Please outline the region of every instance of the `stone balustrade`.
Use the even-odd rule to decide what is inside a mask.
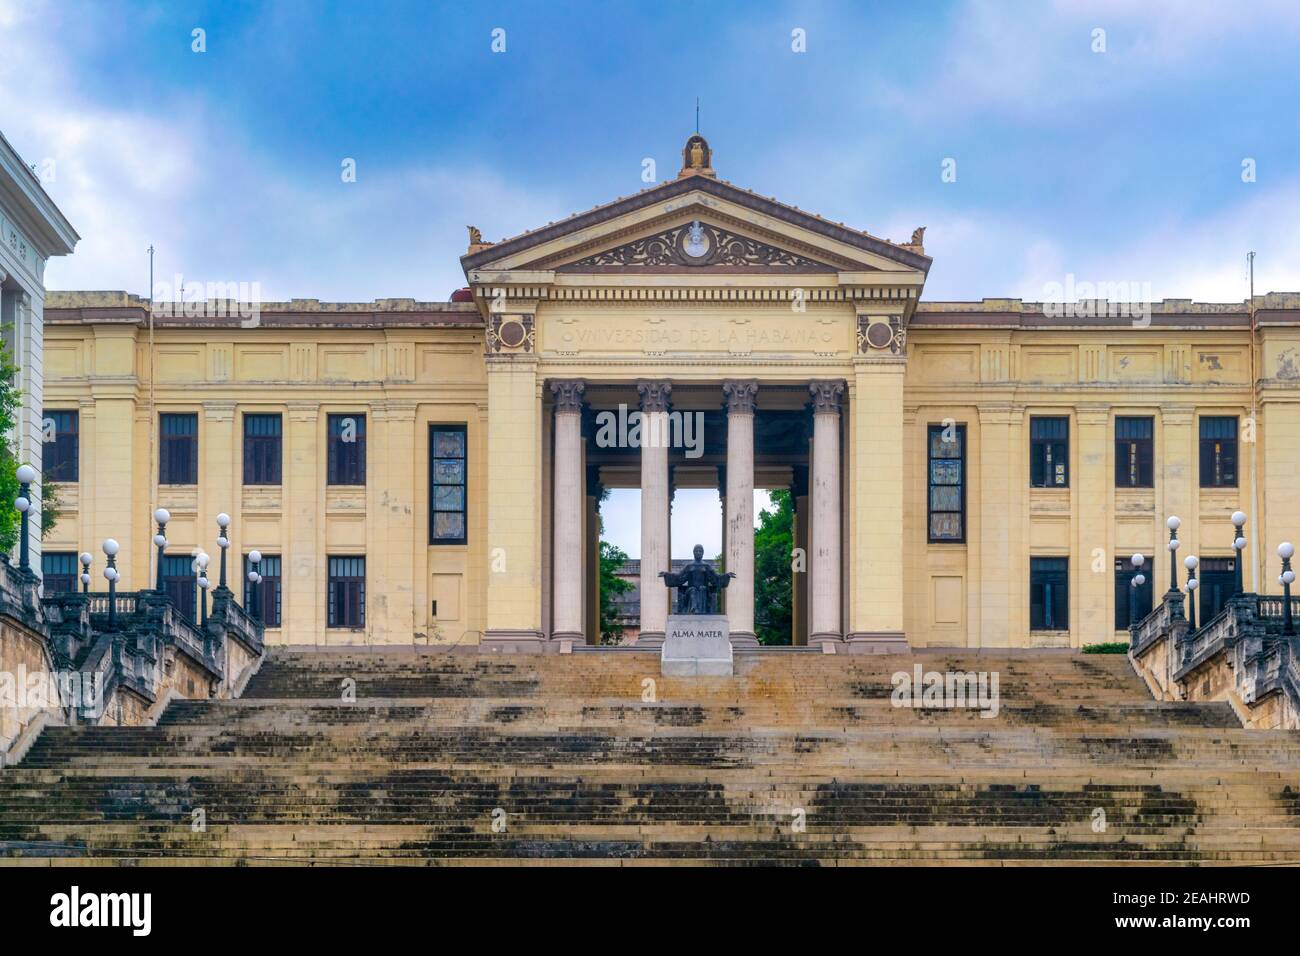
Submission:
[[[1246,727],[1264,729],[1300,729],[1300,638],[1283,633],[1283,598],[1244,593],[1234,595],[1219,613],[1193,631],[1184,613],[1184,598],[1180,592],[1171,592],[1147,617],[1130,628],[1130,660],[1158,700],[1227,700]],[[1300,612],[1299,599],[1293,599],[1293,612]]]
[[[262,625],[248,614],[228,589],[219,588],[212,594],[212,611],[203,625],[190,621],[168,597],[152,590],[116,593],[110,622],[108,594],[64,593],[40,598],[37,577],[0,560],[0,766],[17,761],[46,724],[78,723],[132,725],[152,723],[172,698],[206,699],[236,697],[260,664],[264,651]]]

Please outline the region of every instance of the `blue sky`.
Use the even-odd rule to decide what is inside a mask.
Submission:
[[[84,238],[76,255],[48,270],[50,288],[147,290],[147,245],[157,246],[159,275],[260,283],[264,297],[346,300],[398,297],[441,300],[464,281],[457,264],[469,223],[496,240],[640,189],[643,158],[655,158],[661,178],[674,175],[698,98],[721,177],[887,238],[904,239],[921,224],[934,262],[925,294],[932,299],[1041,295],[1069,272],[1082,281],[1148,283],[1152,296],[1240,302],[1246,291],[1245,252],[1256,250],[1256,290],[1300,290],[1300,64],[1300,5],[1291,0],[899,3],[632,2],[572,3],[222,3],[0,0],[0,128],[28,161],[54,171],[47,188]],[[357,161],[357,182],[340,181],[345,158]],[[205,30],[207,52],[191,52],[193,29]],[[940,180],[946,158],[956,159],[957,182]],[[1255,160],[1256,182],[1242,182],[1242,161]],[[490,49],[496,28],[505,29],[505,53]],[[795,29],[805,31],[806,53],[791,50]],[[1105,30],[1105,52],[1094,52],[1096,29]]]

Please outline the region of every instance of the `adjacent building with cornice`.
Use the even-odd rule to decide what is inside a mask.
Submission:
[[[0,134],[0,323],[4,345],[17,370],[17,384],[23,395],[13,447],[19,461],[40,469],[42,454],[43,363],[42,358],[45,267],[51,257],[71,254],[79,236],[45,191],[35,170],[26,164],[4,137]],[[29,523],[29,544],[34,556],[40,557],[40,499],[36,499],[32,513],[35,520]]]

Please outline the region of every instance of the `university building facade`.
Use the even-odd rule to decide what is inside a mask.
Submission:
[[[1013,299],[934,303],[922,297],[930,264],[920,229],[905,243],[884,240],[728,184],[715,176],[707,142],[692,136],[678,178],[511,239],[487,244],[471,229],[465,289],[446,304],[383,299],[370,304],[262,303],[258,317],[150,313],[148,302],[122,293],[50,293],[45,306],[45,479],[57,482],[61,513],[42,560],[47,592],[75,583],[77,554],[118,538],[124,589],[146,587],[156,576],[153,509],[170,510],[163,578],[180,601],[193,600],[193,553],[216,553],[217,513],[230,514],[234,571],[254,548],[264,555],[260,601],[269,643],[479,644],[492,651],[542,651],[598,641],[598,511],[603,488],[641,488],[639,644],[662,640],[669,594],[654,572],[668,568],[674,490],[716,487],[724,500],[724,564],[736,574],[725,603],[734,643],[753,644],[753,489],[791,488],[796,504],[795,642],[847,653],[919,647],[1071,647],[1126,638],[1129,555],[1147,556],[1142,612],[1170,585],[1165,517],[1179,515],[1181,552],[1201,557],[1201,614],[1214,611],[1234,585],[1233,511],[1249,515],[1241,571],[1245,590],[1275,592],[1272,549],[1300,531],[1300,296],[1271,294],[1240,304],[1153,303],[1139,320],[1096,302],[1068,313]],[[601,441],[598,418],[635,413],[654,434],[698,422],[699,443]]]

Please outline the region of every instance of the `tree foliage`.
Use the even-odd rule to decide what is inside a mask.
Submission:
[[[769,492],[773,508],[761,510],[754,538],[755,566],[755,630],[760,643],[766,645],[787,645],[792,643],[793,606],[792,600],[793,520],[793,498],[787,489],[779,489]]]
[[[615,595],[626,593],[633,590],[633,585],[625,579],[617,576],[616,572],[628,559],[626,553],[612,543],[601,540],[600,545],[600,592],[599,607],[601,644],[617,644],[623,631],[622,625],[618,623],[613,600]]]
[[[14,440],[21,408],[22,394],[17,385],[18,371],[6,349],[0,348],[0,554],[13,554],[19,543],[20,514],[14,505],[20,487],[16,475],[17,468],[24,463],[17,459]],[[35,485],[31,490],[33,498],[40,502],[40,534],[42,538],[53,528],[58,516],[58,500],[52,484],[47,489]]]

